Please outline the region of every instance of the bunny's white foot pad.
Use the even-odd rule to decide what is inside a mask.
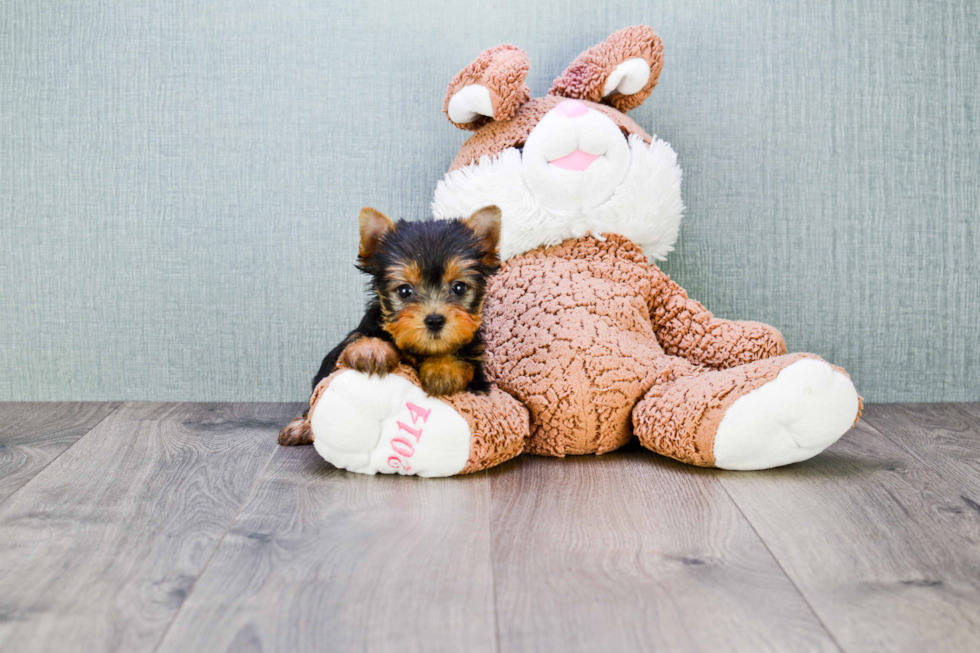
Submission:
[[[450,476],[458,473],[465,467],[470,452],[471,434],[466,420],[449,405],[438,399],[427,396],[423,390],[401,376],[391,374],[381,377],[348,370],[335,375],[310,412],[310,422],[314,437],[314,447],[321,456],[336,467],[363,474],[390,473],[428,477]]]
[[[716,432],[714,446],[715,466],[723,469],[738,470],[766,469],[806,460],[818,454],[835,442],[850,429],[857,417],[859,408],[858,394],[849,378],[822,360],[805,358],[787,366],[772,380],[735,401],[727,410]]]

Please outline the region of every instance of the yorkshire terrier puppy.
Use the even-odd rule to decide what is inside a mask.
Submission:
[[[498,251],[501,211],[495,206],[487,206],[465,219],[392,222],[386,215],[367,207],[360,212],[360,241],[357,268],[370,276],[370,297],[362,323],[325,357],[312,383],[313,389],[339,366],[381,376],[392,372],[402,361],[417,369],[422,387],[430,396],[443,396],[467,390],[483,394],[491,388],[482,368],[483,344],[479,330],[487,280],[499,267]],[[313,443],[307,413],[280,430],[279,443],[286,446]]]

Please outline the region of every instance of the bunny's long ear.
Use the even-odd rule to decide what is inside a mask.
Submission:
[[[523,51],[513,45],[499,45],[485,51],[473,62],[457,74],[449,84],[444,103],[443,110],[454,125],[462,129],[477,130],[491,120],[503,121],[510,119],[521,105],[530,98],[530,90],[524,82],[529,68],[529,60]]]
[[[663,64],[663,48],[661,40],[649,27],[641,25],[622,29],[614,33],[605,41],[580,54],[554,82],[548,94],[608,104],[621,111],[626,112],[640,105],[650,94],[657,83]]]

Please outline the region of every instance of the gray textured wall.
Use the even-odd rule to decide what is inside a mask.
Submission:
[[[721,316],[763,320],[781,328],[792,350],[811,350],[849,369],[867,400],[980,400],[980,44],[980,10],[976,1],[798,0],[775,2],[680,0],[587,5],[569,0],[496,0],[492,3],[251,1],[162,3],[152,9],[133,2],[4,0],[0,8],[0,399],[302,400],[321,356],[358,318],[364,295],[353,265],[357,209],[366,204],[405,217],[426,215],[432,190],[464,138],[439,112],[447,81],[484,48],[504,41],[518,44],[531,55],[531,90],[538,95],[575,55],[624,25],[651,24],[665,41],[666,62],[660,85],[633,118],[674,145],[685,171],[684,194],[688,209],[679,247],[664,267],[693,295]]]

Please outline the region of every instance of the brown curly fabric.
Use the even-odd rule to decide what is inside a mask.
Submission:
[[[686,292],[655,266],[651,265],[653,303],[650,308],[650,313],[659,342],[668,355],[682,356],[694,363],[717,369],[723,369],[762,359],[781,355],[787,353],[785,342],[779,331],[770,325],[749,321],[730,321],[716,318],[697,301],[689,299]]]
[[[455,93],[467,85],[479,84],[489,89],[494,118],[481,117],[470,123],[457,123],[449,119],[458,128],[476,131],[489,122],[510,119],[521,105],[530,98],[530,90],[524,82],[529,70],[529,61],[527,55],[516,46],[504,44],[496,46],[485,51],[475,60],[455,76],[448,87],[443,106],[443,112],[447,114],[450,101]]]
[[[491,282],[485,307],[483,328],[488,350],[487,375],[503,390],[518,398],[531,412],[528,452],[555,456],[608,452],[625,444],[633,436],[632,410],[651,387],[665,385],[685,377],[699,378],[727,355],[746,362],[785,352],[779,332],[764,324],[731,322],[715,318],[645,258],[640,248],[624,237],[609,234],[604,242],[592,237],[568,240],[557,246],[542,248],[508,260]],[[661,341],[689,344],[682,357],[665,354]],[[687,438],[691,430],[680,432],[679,438]]]
[[[640,25],[622,29],[614,33],[605,41],[580,54],[554,82],[548,94],[570,98],[607,103],[624,113],[635,108],[644,102],[657,84],[663,65],[663,46],[659,37],[647,26]],[[650,65],[651,73],[647,83],[638,93],[623,95],[615,92],[603,99],[603,88],[609,76],[619,64],[634,58],[642,58]]]
[[[451,171],[465,166],[479,160],[483,156],[493,156],[510,147],[523,145],[531,131],[546,113],[567,98],[550,95],[545,97],[532,99],[524,103],[509,120],[499,121],[489,121],[464,143],[449,169]],[[585,101],[586,105],[606,115],[626,134],[635,134],[648,143],[652,141],[651,136],[630,118],[606,105]]]
[[[460,474],[466,474],[483,470],[507,461],[523,452],[529,434],[528,411],[517,400],[497,388],[493,388],[488,395],[475,395],[461,392],[441,399],[452,407],[468,422],[471,434],[471,449],[466,465]]]

